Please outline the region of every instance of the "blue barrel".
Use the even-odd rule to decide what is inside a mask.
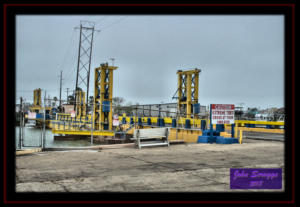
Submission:
[[[160,118],[157,118],[157,126],[160,126]]]
[[[176,119],[172,119],[172,126],[174,129],[177,125]]]
[[[43,114],[37,113],[36,116],[37,119],[39,119],[43,118]]]
[[[142,125],[142,120],[139,116],[138,121],[138,125]]]
[[[160,126],[163,127],[165,126],[165,123],[163,118],[161,118],[160,121]]]
[[[234,137],[235,131],[235,124],[232,124],[231,127],[231,134],[232,136],[230,137]]]
[[[206,120],[201,120],[201,129],[204,130],[206,129]]]
[[[245,127],[254,128],[255,128],[255,124],[245,124]]]
[[[200,112],[200,104],[198,103],[194,104],[193,105],[193,113],[195,114],[199,114]]]
[[[216,142],[217,136],[213,136],[206,135],[202,136],[198,136],[198,139],[197,143],[212,143]]]
[[[110,112],[110,101],[103,101],[102,104],[102,112]]]
[[[126,124],[126,117],[123,117],[122,120],[122,124]]]
[[[219,136],[220,134],[221,133],[215,130],[209,129],[206,130],[203,130],[202,135],[205,136],[211,136],[209,135],[215,136]]]
[[[185,128],[191,128],[191,126],[190,119],[186,119],[185,122]]]
[[[151,118],[148,118],[147,121],[147,125],[151,125]]]
[[[134,121],[132,116],[130,119],[130,124],[134,124]]]
[[[216,131],[223,132],[225,131],[224,124],[216,124]]]
[[[104,130],[108,130],[109,129],[108,125],[109,126],[108,124],[104,124],[103,126]]]

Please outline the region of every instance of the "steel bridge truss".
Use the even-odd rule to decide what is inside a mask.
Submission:
[[[76,85],[75,90],[76,92],[79,88],[86,91],[86,109],[88,109],[89,88],[89,84],[90,70],[91,62],[92,50],[94,31],[95,31],[93,22],[85,21],[81,21],[80,26],[79,48],[78,57],[77,69],[76,80]],[[79,98],[77,97],[75,98],[76,102],[77,102]]]

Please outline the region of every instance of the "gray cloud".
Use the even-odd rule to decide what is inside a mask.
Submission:
[[[94,68],[105,62],[110,62],[110,58],[115,58],[115,63],[119,68],[114,74],[114,95],[124,97],[127,101],[145,103],[173,102],[171,98],[177,87],[177,77],[176,73],[177,69],[201,68],[199,92],[200,103],[206,105],[213,103],[239,103],[243,102],[248,106],[258,106],[262,107],[275,106],[283,106],[284,98],[283,84],[284,60],[284,16],[199,16],[195,15],[181,16],[132,16],[109,16],[103,19],[103,16],[17,16],[17,97],[22,96],[29,100],[32,99],[34,88],[43,88],[52,96],[59,96],[59,82],[58,77],[60,70],[63,70],[64,81],[63,92],[68,86],[72,91],[75,87],[75,82],[79,32],[73,28],[78,26],[80,20],[86,19],[98,22],[102,19],[96,26],[102,32],[95,34],[90,81],[90,94],[93,90]]]

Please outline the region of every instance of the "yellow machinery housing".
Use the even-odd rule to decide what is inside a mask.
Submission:
[[[41,89],[39,88],[37,89],[35,89],[34,92],[34,102],[32,107],[30,107],[30,111],[33,112],[40,113],[41,108],[42,110],[41,94]]]
[[[178,113],[187,115],[186,116],[186,118],[191,118],[191,116],[193,112],[193,105],[198,103],[198,98],[199,78],[199,74],[201,70],[196,68],[195,70],[191,70],[185,71],[179,70],[177,71],[178,79],[178,90],[177,88],[178,94],[178,105],[177,107]]]
[[[70,114],[57,114],[56,120],[52,122],[53,124],[52,132],[55,134],[78,135],[83,135],[88,136],[92,134],[96,136],[114,136],[114,131],[112,131],[112,108],[113,86],[113,71],[119,67],[110,66],[106,63],[95,69],[93,114],[91,116],[86,114],[85,93],[81,91],[77,91],[78,103],[76,106],[76,117],[72,118]],[[182,116],[177,119],[178,128],[171,128],[170,133],[170,140],[190,142],[197,142],[198,136],[202,136],[202,130],[200,130],[201,120],[193,111],[193,104],[198,104],[199,73],[202,71],[196,68],[195,70],[183,71],[178,71],[178,110],[181,110]],[[126,123],[130,123],[131,119],[133,118],[134,123],[138,123],[139,117],[126,117],[125,113],[123,116],[119,116],[119,122],[125,117]],[[150,118],[152,123],[157,123],[160,117],[141,117],[141,123],[147,123],[148,118]],[[231,137],[230,133],[231,129],[231,125],[225,125],[225,132],[221,133],[223,137]],[[135,128],[130,124],[123,124],[127,134],[132,134]],[[250,121],[241,121],[235,120],[236,125],[235,130],[236,132],[238,127],[242,127],[244,123],[250,123]],[[173,117],[164,117],[164,123],[171,125]],[[184,128],[185,123],[188,118],[193,128],[189,129]],[[278,125],[278,123],[260,122],[252,122],[255,124],[268,125],[266,124]],[[140,127],[147,128],[155,127],[157,126],[144,125]],[[80,119],[84,116],[88,118],[85,120]],[[208,125],[210,120],[206,120]],[[277,132],[282,134],[282,130]],[[284,123],[280,123],[279,125],[284,125]],[[271,129],[263,129],[266,131]]]
[[[41,107],[41,103],[42,105],[41,100],[41,89],[39,88],[40,89],[35,89],[34,92],[34,106],[39,107],[37,106]]]
[[[78,90],[75,92],[76,102],[75,109],[76,113],[76,117],[78,118],[82,117],[80,118],[85,118],[86,116],[86,107],[85,96],[85,92],[80,90]]]
[[[47,128],[50,128],[50,123],[49,116],[51,113],[53,107],[49,106],[50,107],[43,107],[42,104],[42,98],[41,100],[42,90],[39,88],[34,90],[34,98],[33,107],[32,105],[29,109],[30,112],[34,112],[38,115],[37,116],[35,119],[37,124],[37,126],[42,126],[43,118],[41,118],[42,113],[44,113],[44,109],[45,109],[46,117],[45,124]]]
[[[99,68],[95,68],[94,94],[93,115],[91,116],[86,114],[85,92],[78,90],[76,92],[76,106],[75,104],[76,113],[74,118],[71,117],[71,115],[57,113],[56,120],[51,121],[53,127],[51,132],[55,134],[76,135],[84,135],[88,136],[92,134],[95,136],[114,136],[114,132],[112,130],[112,108],[113,86],[113,71],[118,68],[114,66],[110,66],[106,63],[101,65]]]
[[[95,69],[94,101],[94,116],[93,120],[95,130],[112,130],[112,109],[113,87],[113,71],[117,69],[117,67],[113,66],[109,66],[108,63],[104,63],[106,64],[101,64],[101,66]]]

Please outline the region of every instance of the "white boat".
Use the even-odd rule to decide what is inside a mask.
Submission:
[[[27,123],[26,122],[25,127],[27,127],[31,128],[36,126],[36,120],[31,120],[29,119]]]

